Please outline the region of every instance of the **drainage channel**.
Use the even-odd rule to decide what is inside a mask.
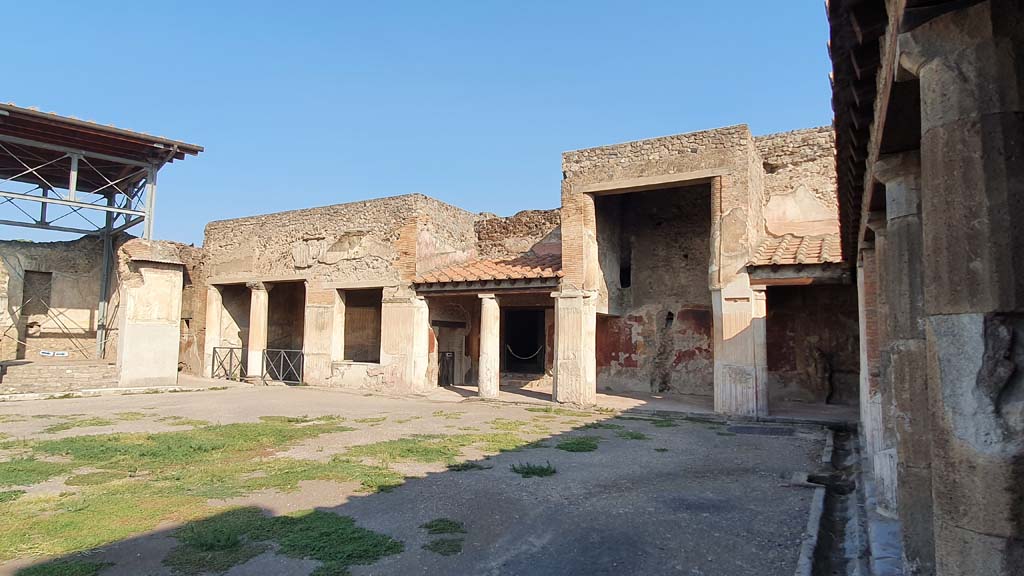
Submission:
[[[830,462],[823,462],[822,471],[808,475],[808,481],[824,486],[826,490],[823,511],[811,571],[812,576],[858,576],[868,574],[866,559],[867,555],[864,534],[862,508],[856,486],[859,462],[856,435],[846,430],[836,430],[834,434],[834,447]]]

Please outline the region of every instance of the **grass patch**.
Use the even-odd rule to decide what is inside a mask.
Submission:
[[[436,417],[450,420],[455,419],[459,419],[466,413],[456,411],[448,412],[443,410],[439,410],[432,413],[432,416]]]
[[[371,458],[383,463],[406,461],[453,464],[462,454],[462,449],[469,446],[479,446],[486,451],[495,452],[515,450],[526,444],[518,435],[507,433],[487,434],[421,435],[357,446],[349,448],[345,455],[352,458]]]
[[[55,424],[45,427],[41,432],[51,434],[77,428],[110,426],[117,423],[110,419],[94,417],[75,420],[71,420]]]
[[[643,433],[637,431],[629,430],[621,430],[616,433],[618,437],[629,440],[647,440],[651,438]]]
[[[175,533],[181,543],[164,560],[165,564],[184,574],[198,574],[206,572],[223,572],[233,566],[249,560],[266,549],[266,543],[273,541],[278,544],[278,553],[294,558],[313,559],[323,564],[312,573],[317,576],[347,574],[350,566],[372,564],[386,556],[401,553],[404,549],[403,542],[357,526],[352,518],[321,511],[305,511],[278,517],[267,517],[255,508],[240,508],[189,524]]]
[[[26,421],[26,418],[20,415],[14,414],[0,414],[0,423],[10,423],[21,422]]]
[[[75,560],[57,560],[22,569],[17,572],[17,576],[96,576],[105,568],[113,564]]]
[[[463,548],[463,538],[438,538],[422,546],[423,549],[436,553],[443,556],[451,556],[461,553]]]
[[[593,423],[588,423],[582,426],[582,428],[587,429],[612,429],[617,430],[625,428],[622,425],[608,422],[591,422]]]
[[[444,534],[466,533],[463,523],[447,518],[438,518],[425,523],[419,527],[428,531],[426,532],[431,535]]]
[[[143,413],[139,412],[130,411],[128,412],[119,412],[115,414],[118,420],[125,421],[136,421],[144,419],[147,415]]]
[[[597,450],[600,438],[595,436],[576,436],[560,441],[555,447],[558,449],[569,452],[589,452]]]
[[[230,388],[227,386],[213,386],[215,387],[210,387],[206,389],[209,391],[220,391],[227,390]]]
[[[716,434],[720,436],[735,436],[736,434],[732,432],[724,431],[717,431]]]
[[[549,406],[547,407],[534,407],[526,408],[527,411],[531,412],[552,414],[569,417],[588,417],[593,415],[592,413],[583,411],[576,411],[558,407]]]
[[[376,424],[384,422],[388,418],[385,416],[380,417],[372,417],[356,419],[355,418],[354,422],[362,424]]]
[[[205,420],[193,419],[181,416],[172,415],[158,418],[157,421],[173,426],[181,426],[202,427],[211,425],[211,423]]]
[[[653,421],[653,426],[661,428],[673,427],[677,427],[678,425],[676,422],[670,419],[661,419]]]
[[[89,473],[74,475],[64,481],[67,486],[91,486],[100,485],[122,479],[126,477],[125,473],[114,471],[100,471]]]
[[[558,470],[548,462],[544,465],[527,463],[512,464],[510,467],[511,471],[520,475],[524,478],[541,477],[546,477],[554,475]]]
[[[667,448],[654,448],[654,451],[659,452],[667,452],[670,450]]]
[[[492,466],[484,466],[476,462],[466,461],[468,462],[461,462],[447,465],[447,470],[453,472],[462,472],[466,471],[492,469]]]
[[[16,500],[26,493],[22,490],[6,490],[4,491],[0,491],[0,503],[12,502]]]
[[[497,418],[487,423],[494,429],[497,430],[514,432],[519,431],[530,424],[530,422],[519,420],[501,418]]]
[[[21,458],[15,458],[5,462],[0,462],[0,486],[29,486],[39,483],[66,472],[69,468],[68,464],[38,460],[29,456]]]

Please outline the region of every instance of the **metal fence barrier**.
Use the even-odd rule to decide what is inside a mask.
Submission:
[[[212,361],[213,367],[211,375],[214,378],[218,378],[239,381],[246,377],[246,372],[243,360],[243,348],[239,347],[214,347]]]
[[[265,349],[263,353],[263,371],[262,378],[264,383],[268,381],[276,381],[291,384],[301,384],[303,380],[303,362],[304,358],[302,350]]]

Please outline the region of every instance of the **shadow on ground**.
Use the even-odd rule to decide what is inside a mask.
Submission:
[[[789,483],[794,472],[813,472],[819,464],[823,437],[820,427],[731,425],[715,417],[695,419],[655,416],[636,410],[615,415],[592,413],[572,429],[518,449],[453,464],[447,470],[407,479],[402,485],[375,493],[352,493],[350,486],[328,482],[300,482],[294,500],[312,505],[289,511],[242,503],[226,506],[222,512],[180,525],[161,526],[154,531],[75,554],[19,567],[20,576],[89,575],[260,574],[290,575],[367,574],[603,574],[792,575],[803,536],[812,491]]]

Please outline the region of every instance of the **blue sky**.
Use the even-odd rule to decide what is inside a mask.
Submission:
[[[7,49],[0,100],[204,145],[206,153],[168,166],[160,174],[155,237],[201,244],[206,221],[414,192],[421,192],[470,210],[509,215],[523,209],[556,207],[559,203],[561,151],[741,123],[760,134],[831,123],[826,17],[822,0],[515,1],[283,2],[208,0],[201,2],[35,2],[9,2],[4,11],[4,37]],[[60,239],[59,235],[3,227],[0,238]]]

